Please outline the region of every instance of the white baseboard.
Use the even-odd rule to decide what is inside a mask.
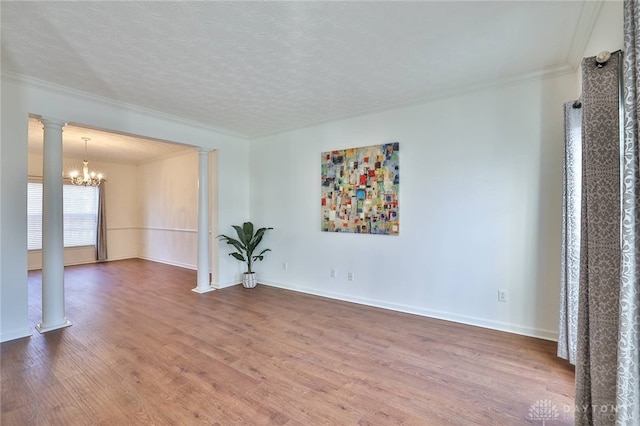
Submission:
[[[438,319],[450,321],[463,324],[485,328],[553,341],[557,341],[558,337],[557,331],[539,329],[487,319],[422,308],[413,306],[403,305],[372,299],[356,297],[344,294],[317,290],[300,286],[292,286],[282,283],[271,281],[260,281],[260,283],[265,285],[333,299],[380,308]]]
[[[137,258],[165,264],[184,268],[193,270],[197,270],[197,266],[195,265],[178,262],[166,260],[167,259],[161,259],[152,257],[142,256],[137,256]]]
[[[102,263],[95,260],[85,260],[87,261],[68,262],[64,264],[65,267],[70,266],[83,265],[87,264]],[[133,255],[131,256],[124,256],[112,258],[105,259],[106,262],[122,260],[138,258],[138,256]],[[32,265],[28,267],[28,271],[37,270],[41,270],[43,265],[39,264],[37,265]]]
[[[197,271],[197,265],[185,264],[178,262],[169,261],[162,259],[144,256],[137,256],[137,258],[145,260],[151,261],[184,268]],[[241,284],[240,282],[234,281],[223,282],[223,283],[212,281],[210,285],[216,289],[221,289]]]
[[[85,261],[66,262],[64,263],[64,267],[80,265],[98,263],[96,260],[83,260]],[[38,265],[32,265],[28,267],[29,272],[30,271],[35,270],[39,270],[43,269],[41,264],[36,264]]]
[[[139,258],[138,257],[137,255],[127,255],[129,256],[110,257],[105,260],[106,262],[123,260]],[[96,261],[95,261],[95,263],[100,263]]]
[[[212,284],[215,288],[220,289],[226,288],[241,284],[240,282],[230,281],[231,282],[222,283],[212,282]]]

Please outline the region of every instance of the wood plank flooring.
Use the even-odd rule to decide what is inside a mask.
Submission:
[[[73,326],[64,329],[1,344],[1,425],[15,425],[311,425],[324,424],[347,425],[497,425],[542,424],[529,410],[536,401],[550,401],[557,409],[553,424],[573,424],[574,375],[571,366],[555,357],[556,343],[547,341],[322,298],[260,285],[250,291],[238,286],[201,295],[190,291],[197,281],[194,271],[137,259],[65,268],[66,313]],[[33,325],[41,321],[40,272],[29,273],[30,319]]]

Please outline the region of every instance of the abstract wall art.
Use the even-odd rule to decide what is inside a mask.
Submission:
[[[398,204],[399,182],[399,142],[326,152],[322,153],[321,174],[321,230],[327,232],[338,232],[393,235],[399,235],[399,209]]]

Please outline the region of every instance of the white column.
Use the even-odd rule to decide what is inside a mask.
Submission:
[[[37,330],[42,333],[72,325],[65,316],[64,287],[64,268],[63,211],[62,153],[62,128],[67,124],[63,121],[47,119],[40,119],[44,126],[43,167],[42,252],[42,322],[36,326]]]
[[[203,293],[215,290],[215,288],[211,286],[209,278],[210,269],[209,265],[210,249],[209,238],[209,160],[209,151],[204,149],[199,149],[199,156],[198,203],[198,224],[197,277],[197,287],[191,290],[198,293]]]

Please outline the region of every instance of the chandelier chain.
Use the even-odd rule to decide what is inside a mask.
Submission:
[[[89,172],[87,156],[87,144],[90,139],[91,138],[85,137],[80,138],[84,141],[85,145],[83,167],[82,175],[76,171],[74,171],[70,174],[69,178],[72,184],[82,186],[91,186],[96,187],[100,185],[103,178],[102,174],[97,174],[94,172]]]

